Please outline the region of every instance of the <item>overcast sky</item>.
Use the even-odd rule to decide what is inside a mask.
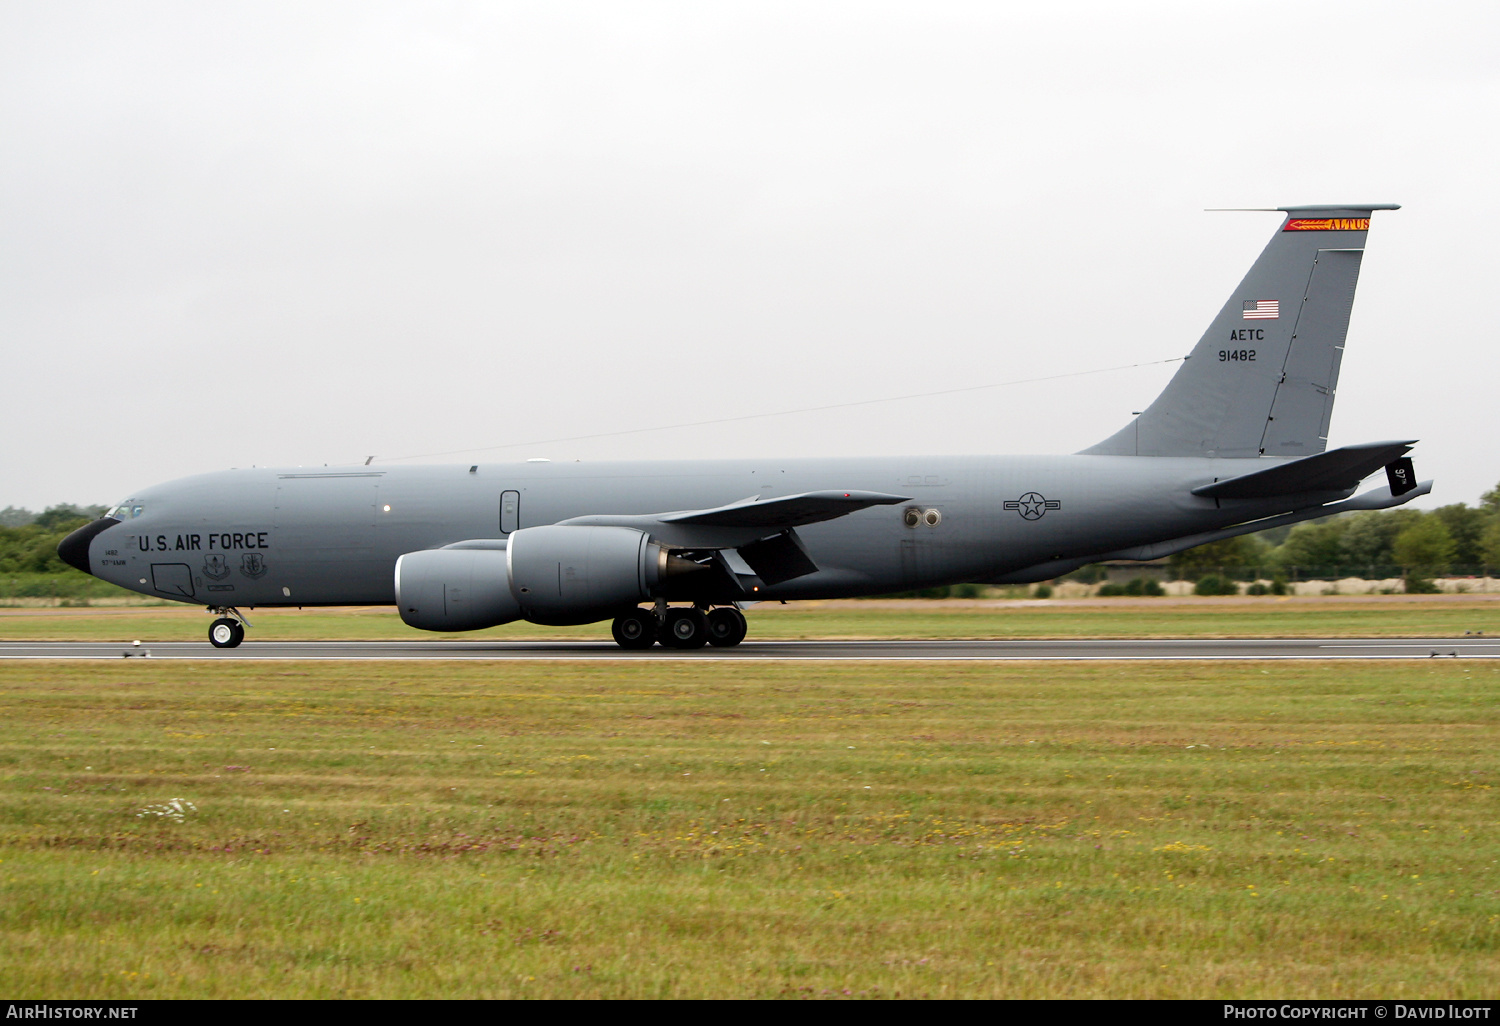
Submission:
[[[1495,315],[1500,194],[1500,4],[1491,2],[784,3],[87,3],[7,1],[0,16],[0,506],[113,501],[172,477],[236,466],[341,463],[507,445],[446,460],[1071,452],[1112,433],[1154,397],[1175,366],[1154,366],[960,394],[650,433],[617,432],[1161,361],[1188,352],[1280,221],[1275,213],[1205,213],[1203,208],[1398,201],[1405,210],[1374,215],[1329,445],[1412,437],[1419,476],[1437,478],[1426,506],[1469,501],[1500,480]]]

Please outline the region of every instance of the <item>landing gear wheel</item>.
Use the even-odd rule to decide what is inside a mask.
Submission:
[[[663,646],[679,649],[692,649],[701,648],[709,639],[709,630],[707,617],[696,608],[675,608],[669,610],[663,623],[659,640]]]
[[[739,644],[747,634],[747,622],[740,610],[734,607],[721,607],[714,610],[707,615],[708,637],[709,643],[716,647],[731,647]]]
[[[210,643],[217,648],[233,648],[239,646],[244,639],[245,633],[243,623],[227,617],[222,617],[213,621],[208,631]]]
[[[658,630],[654,613],[648,609],[636,609],[615,618],[612,625],[612,636],[620,647],[632,650],[641,650],[648,649],[656,643]]]

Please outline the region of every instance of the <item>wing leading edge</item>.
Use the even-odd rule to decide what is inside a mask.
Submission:
[[[577,517],[559,522],[567,526],[626,526],[648,531],[669,544],[709,549],[738,547],[773,533],[837,518],[877,505],[889,505],[909,501],[909,497],[868,491],[827,490],[808,492],[773,498],[749,498],[715,508],[634,515],[600,514]]]
[[[908,497],[868,491],[814,491],[767,499],[754,497],[712,509],[662,514],[658,517],[663,523],[724,527],[788,528],[834,519],[865,508],[909,501]]]

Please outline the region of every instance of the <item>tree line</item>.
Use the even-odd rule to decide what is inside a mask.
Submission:
[[[59,504],[37,513],[10,505],[0,512],[0,574],[80,574],[77,570],[64,564],[57,555],[57,545],[68,533],[103,514],[107,507]]]

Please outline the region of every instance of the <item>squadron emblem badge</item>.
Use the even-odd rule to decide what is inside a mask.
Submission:
[[[213,553],[206,556],[202,568],[203,575],[212,580],[219,581],[229,576],[231,569],[222,554]]]
[[[268,569],[263,556],[257,552],[246,552],[242,557],[240,572],[245,576],[251,579],[258,579],[264,576]]]

